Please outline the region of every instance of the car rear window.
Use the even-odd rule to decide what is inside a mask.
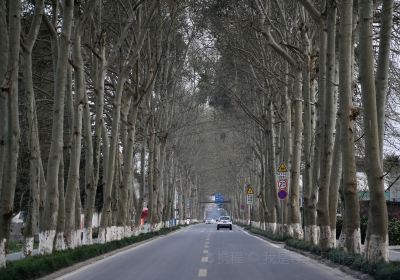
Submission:
[[[221,217],[220,220],[230,220],[230,218],[228,217]]]

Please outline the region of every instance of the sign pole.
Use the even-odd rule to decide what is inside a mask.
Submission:
[[[251,222],[251,218],[252,212],[251,214],[252,210],[252,205],[249,205],[249,229],[251,229],[251,224],[252,226]]]
[[[282,229],[281,227],[282,239],[284,236],[284,229],[283,231],[284,225],[284,216],[283,212],[284,208],[283,210],[284,204],[282,199],[281,202],[281,225]]]
[[[249,218],[249,226],[251,229],[251,223],[252,207],[254,200],[254,194],[255,192],[253,187],[249,184],[246,188],[246,202],[248,206]]]
[[[278,196],[281,201],[281,230],[280,228],[282,237],[284,236],[284,201],[286,198],[288,194],[289,183],[288,180],[288,171],[287,167],[285,163],[281,163],[278,168],[277,173]]]

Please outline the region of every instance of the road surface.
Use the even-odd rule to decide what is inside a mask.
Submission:
[[[250,235],[238,227],[234,226],[233,230],[225,229],[217,231],[215,224],[198,224],[117,254],[58,278],[67,280],[100,280],[104,279],[121,280],[133,279],[138,280],[162,280],[169,279],[173,280],[208,279],[222,280],[226,279],[233,280],[240,279],[263,280],[268,279],[275,280],[299,279],[306,280],[354,279],[354,278],[338,270],[312,260],[268,242],[260,238]]]

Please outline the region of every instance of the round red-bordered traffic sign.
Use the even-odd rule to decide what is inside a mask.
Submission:
[[[281,200],[282,200],[286,198],[287,196],[287,191],[283,189],[281,189],[280,191],[279,189],[278,196]]]

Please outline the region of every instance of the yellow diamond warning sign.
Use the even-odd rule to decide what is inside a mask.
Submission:
[[[288,172],[286,165],[283,163],[282,163],[279,165],[278,172]]]
[[[249,195],[254,195],[254,188],[250,186],[248,186],[246,190],[246,194]]]

